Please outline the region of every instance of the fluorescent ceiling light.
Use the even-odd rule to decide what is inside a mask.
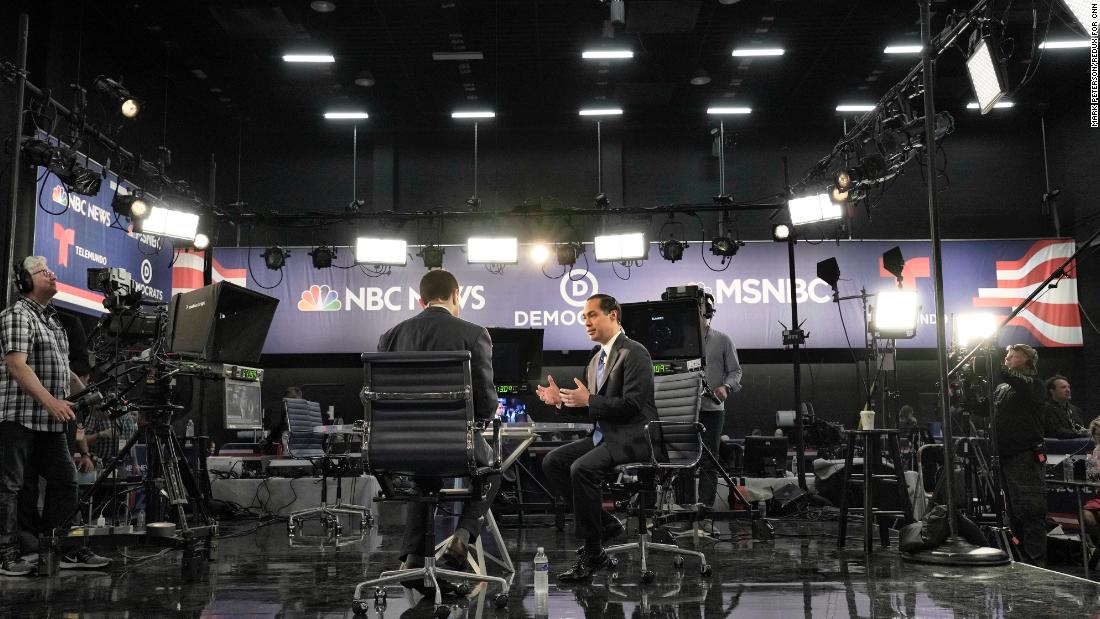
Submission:
[[[712,107],[707,109],[707,114],[719,115],[732,114],[749,114],[752,112],[752,108],[748,107]]]
[[[892,45],[884,48],[884,54],[920,54],[923,48],[921,45]]]
[[[368,113],[364,112],[325,112],[323,116],[327,119],[365,119],[369,118]]]
[[[433,52],[432,56],[433,60],[440,61],[458,61],[483,60],[484,56],[482,52],[476,51],[469,51],[465,52]]]
[[[827,193],[813,195],[789,200],[788,204],[792,225],[798,225],[842,218],[841,205],[833,202]]]
[[[918,292],[909,290],[889,290],[880,292],[876,295],[871,318],[871,327],[877,337],[892,339],[909,338],[914,336],[917,326],[920,307]]]
[[[334,63],[335,59],[333,55],[329,54],[285,54],[281,57],[285,62],[292,63]]]
[[[996,332],[998,324],[997,315],[986,312],[973,312],[960,314],[955,317],[954,328],[955,338],[960,346],[969,346],[985,340]]]
[[[1090,41],[1086,39],[1080,40],[1056,41],[1045,41],[1039,44],[1039,49],[1064,49],[1085,48],[1089,48],[1091,44]]]
[[[841,104],[836,106],[835,110],[838,112],[866,112],[873,111],[876,106],[869,104]]]
[[[469,237],[467,244],[467,262],[473,264],[479,263],[500,264],[514,264],[518,262],[518,240],[513,237],[500,237],[496,238],[480,237]]]
[[[1001,100],[994,104],[992,108],[1011,108],[1015,106],[1014,102]],[[979,104],[976,102],[971,102],[967,104],[967,109],[979,109]]]
[[[188,240],[193,241],[198,231],[199,215],[191,212],[181,211],[160,206],[153,206],[150,210],[149,215],[135,224],[144,233]]]
[[[579,116],[591,116],[614,115],[622,115],[624,111],[620,108],[586,108],[579,111]]]
[[[594,244],[595,258],[597,262],[605,262],[635,260],[643,260],[648,258],[648,247],[646,243],[644,233],[628,233],[624,234],[596,235]]]
[[[491,111],[464,111],[462,112],[452,112],[451,117],[455,119],[472,118],[495,118],[495,112]]]
[[[582,52],[582,59],[629,59],[633,58],[634,54],[633,50],[587,50]]]
[[[981,39],[966,62],[968,72],[982,114],[988,113],[997,101],[1007,93],[1003,78],[999,60],[994,58],[988,39]]]
[[[389,265],[406,266],[408,257],[407,248],[407,241],[399,239],[390,239],[358,237],[356,247],[356,263],[379,265]]]
[[[780,56],[784,55],[785,51],[783,48],[738,48],[731,51],[733,52],[730,54],[734,57],[749,57],[772,56]]]

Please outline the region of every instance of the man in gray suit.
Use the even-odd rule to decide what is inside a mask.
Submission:
[[[544,403],[588,416],[594,422],[593,433],[588,437],[557,448],[547,455],[542,465],[552,491],[574,508],[574,534],[585,541],[584,551],[571,569],[558,575],[558,580],[564,582],[588,581],[594,572],[608,564],[608,557],[603,548],[603,540],[622,532],[622,524],[602,509],[601,482],[617,465],[650,460],[650,451],[644,428],[645,424],[657,419],[651,356],[644,346],[628,338],[622,330],[620,321],[621,307],[610,295],[597,294],[588,299],[584,309],[584,324],[589,338],[599,344],[586,370],[585,382],[575,379],[576,388],[558,388],[552,376],[548,376],[548,386],[538,386],[537,393]]]
[[[453,274],[441,269],[428,272],[420,281],[420,303],[425,309],[419,314],[398,324],[381,336],[378,346],[378,352],[469,350],[471,354],[471,371],[475,418],[479,420],[493,419],[499,404],[493,380],[492,345],[487,329],[460,318],[459,285]],[[500,474],[487,476],[483,488],[485,495],[483,500],[466,505],[451,542],[444,555],[444,563],[451,569],[462,570],[466,563],[466,546],[475,541],[481,528],[480,519],[490,507],[500,487]],[[427,504],[411,502],[408,506],[402,553],[403,569],[422,566],[425,553],[432,550],[425,547]],[[493,455],[491,449],[479,432],[475,445],[477,460],[482,465],[489,464]],[[416,484],[425,489],[439,489],[439,479],[417,479]]]

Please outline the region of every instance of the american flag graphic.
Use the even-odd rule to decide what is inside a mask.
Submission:
[[[177,250],[172,270],[172,295],[194,290],[203,286],[203,251]],[[214,258],[212,273],[213,282],[228,281],[243,287],[247,287],[247,268],[234,269],[224,267]]]
[[[1055,239],[1035,242],[1019,260],[996,261],[996,288],[979,288],[978,295],[973,300],[974,307],[995,307],[1014,308],[1026,298],[1059,266],[1077,250],[1073,240]],[[1025,309],[1007,324],[1025,328],[1045,346],[1082,346],[1083,339],[1078,300],[1076,262],[1071,262],[1066,268],[1066,277],[1056,281],[1056,287],[1044,291]]]

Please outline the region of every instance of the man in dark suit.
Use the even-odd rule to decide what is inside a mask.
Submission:
[[[469,350],[471,354],[471,371],[475,418],[481,420],[493,419],[499,404],[493,379],[491,339],[485,328],[459,318],[460,309],[458,280],[446,270],[434,270],[428,272],[420,281],[420,303],[425,309],[418,315],[400,323],[381,336],[378,346],[378,352]],[[480,519],[490,507],[500,487],[500,474],[486,477],[483,487],[485,495],[483,500],[466,505],[451,542],[444,555],[444,562],[449,568],[460,570],[466,565],[466,546],[475,541],[481,528]],[[403,568],[420,567],[426,552],[433,551],[425,547],[426,503],[409,503],[407,510],[407,519],[402,552]],[[476,456],[479,464],[488,465],[492,457],[491,448],[479,433],[475,443]],[[438,489],[439,479],[424,479],[415,481],[424,489]]]
[[[537,392],[542,402],[588,416],[594,422],[593,433],[588,437],[558,448],[548,454],[543,462],[543,470],[554,492],[573,508],[575,536],[585,540],[584,551],[571,569],[558,575],[559,582],[576,582],[589,580],[595,572],[609,563],[602,542],[622,532],[622,524],[602,509],[601,482],[617,465],[650,460],[650,451],[644,430],[644,424],[657,419],[651,356],[644,346],[628,338],[622,330],[620,321],[621,307],[610,295],[597,294],[588,299],[584,309],[584,324],[589,338],[599,344],[587,367],[584,382],[575,378],[576,388],[558,388],[552,376],[548,376],[548,386],[538,386]]]

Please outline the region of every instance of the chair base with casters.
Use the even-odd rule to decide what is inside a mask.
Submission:
[[[712,570],[703,552],[681,548],[673,544],[658,543],[651,540],[652,534],[648,532],[649,527],[646,514],[647,508],[639,502],[634,508],[638,526],[637,541],[611,546],[604,550],[609,556],[636,551],[640,554],[640,576],[642,584],[651,584],[655,579],[655,573],[649,568],[649,555],[652,553],[673,554],[673,564],[676,569],[682,569],[685,564],[685,556],[696,557],[700,562],[699,573],[706,578],[712,574]],[[618,473],[629,474],[635,467],[629,465],[617,467]],[[618,562],[612,558],[611,565],[612,571],[617,568]],[[669,477],[665,476],[663,487],[668,486]],[[661,491],[661,495],[667,494]]]
[[[483,541],[484,535],[478,536],[477,541],[468,547],[466,561],[477,574],[487,574],[487,560],[494,562],[509,574],[514,574],[516,570],[498,525],[490,509],[483,518],[482,528],[484,533],[488,533],[492,538],[500,555],[496,556],[485,551]],[[453,536],[437,544],[435,556],[437,560],[443,555]]]
[[[323,472],[321,482],[321,505],[293,512],[288,517],[287,524],[288,534],[293,535],[301,531],[305,520],[315,518],[319,520],[328,535],[337,538],[343,534],[343,526],[340,516],[359,517],[360,531],[366,531],[374,526],[374,517],[372,512],[368,507],[342,502],[342,477],[336,476],[336,502],[330,505],[327,501],[328,483],[328,469],[323,464]]]
[[[385,571],[379,577],[358,583],[355,589],[352,609],[355,614],[360,615],[367,613],[372,607],[379,612],[385,609],[387,596],[386,587],[417,579],[422,579],[423,585],[434,589],[435,597],[436,617],[447,617],[450,613],[450,607],[443,603],[442,590],[439,584],[439,578],[444,577],[457,583],[459,593],[464,595],[470,592],[469,585],[478,583],[495,584],[500,587],[500,592],[493,597],[494,606],[503,609],[509,604],[509,583],[504,578],[467,572],[463,572],[437,567],[434,553],[424,557],[424,566],[415,568]],[[434,522],[436,509],[441,501],[454,500],[449,495],[454,491],[442,490],[437,497],[411,497],[395,499],[376,497],[375,502],[397,501],[402,502],[420,501],[429,503],[425,548],[435,548]],[[374,588],[373,602],[364,597],[364,590]]]

